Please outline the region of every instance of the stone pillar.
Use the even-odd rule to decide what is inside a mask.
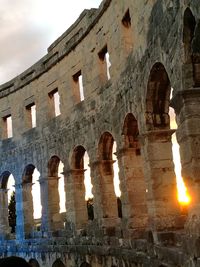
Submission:
[[[59,204],[60,198],[59,200],[58,183],[59,177],[55,176],[51,177],[46,178],[40,179],[41,189],[41,193],[42,213],[42,231],[54,231],[58,230],[63,229],[64,225],[64,222],[62,222],[61,216],[59,212],[60,208],[59,209]]]
[[[177,134],[177,139],[180,146],[180,153],[182,165],[182,174],[190,195],[191,197],[191,202],[188,206],[188,210],[189,214],[187,222],[186,227],[190,234],[200,235],[200,88],[195,88],[191,89],[178,92],[173,98],[171,104],[176,111],[178,127]]]
[[[146,188],[144,176],[143,171],[143,165],[144,163],[140,154],[140,150],[135,148],[125,148],[118,151],[117,155],[119,167],[120,186],[122,193],[121,197],[122,203],[123,220],[127,220],[127,227],[132,236],[139,237],[143,233],[147,226],[147,221],[148,217],[147,213],[146,194]]]
[[[24,225],[25,235],[27,238],[31,234],[34,229],[34,225],[33,208],[32,190],[32,183],[24,183],[22,184],[23,194],[23,203],[24,221]]]
[[[180,211],[177,198],[176,179],[174,171],[174,166],[172,158],[172,152],[171,135],[175,132],[172,130],[153,130],[155,131],[150,131],[140,137],[145,161],[144,167],[144,171],[146,183],[147,188],[146,189],[149,223],[148,222],[149,227],[153,232],[165,230],[169,230],[181,227],[180,216]]]
[[[97,179],[99,183],[99,189],[101,197],[101,209],[102,207],[101,215],[102,215],[100,223],[103,227],[115,227],[117,223],[118,224],[120,220],[118,217],[117,198],[115,194],[114,187],[113,177],[114,177],[113,169],[113,165],[114,161],[112,160],[102,160],[98,162],[97,161],[98,168]]]
[[[50,231],[49,222],[49,218],[48,213],[49,215],[48,208],[48,186],[47,179],[43,178],[40,178],[39,181],[40,185],[41,203],[42,209],[41,226],[41,231],[44,233],[46,233]],[[44,176],[39,176],[42,177],[46,177]]]
[[[3,238],[7,236],[6,235],[10,233],[9,225],[8,220],[8,200],[7,189],[0,189],[0,204],[1,202],[0,209],[0,239],[5,239]]]
[[[94,197],[93,201],[94,213],[94,219],[97,219],[100,223],[100,221],[103,217],[103,209],[101,191],[100,179],[99,166],[99,162],[97,161],[92,162],[90,161],[89,165],[90,167],[91,179],[93,186],[92,190]]]
[[[15,184],[15,191],[16,209],[16,238],[20,243],[20,239],[21,240],[25,238],[24,225],[24,219],[23,198],[23,188],[21,183],[17,184]]]
[[[66,184],[67,191],[66,194],[66,211],[67,221],[73,224],[77,230],[84,229],[88,221],[87,206],[87,204],[85,198],[84,174],[85,170],[81,169],[76,169],[78,170],[72,170],[65,172],[65,175],[67,175]]]

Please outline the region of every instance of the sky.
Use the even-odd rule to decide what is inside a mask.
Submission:
[[[95,7],[96,9],[102,1],[100,0],[41,0],[1,0],[0,11],[0,26],[1,24],[0,33],[0,84],[3,84],[21,73],[36,62],[47,53],[47,49],[51,43],[59,37],[78,17],[83,10]]]

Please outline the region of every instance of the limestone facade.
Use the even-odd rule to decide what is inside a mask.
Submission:
[[[29,69],[12,80],[0,86],[0,152],[0,183],[0,253],[2,257],[8,255],[18,255],[30,260],[32,266],[90,266],[95,267],[106,266],[174,266],[178,267],[200,266],[199,236],[200,228],[199,180],[200,174],[200,0],[119,0],[103,0],[99,9],[85,10],[71,27],[48,48],[48,53]],[[188,207],[187,214],[183,213],[178,202],[172,150],[171,135],[176,131],[170,128],[169,105],[175,109],[178,128],[176,132],[180,149],[183,176],[192,200]],[[15,179],[17,221],[15,237],[9,233],[7,204],[7,181],[11,173]],[[39,169],[42,211],[41,228],[36,232],[33,214],[32,185],[34,168]],[[93,189],[93,218],[88,220],[88,211],[85,199],[84,174],[85,170],[83,158],[87,151]],[[59,212],[58,167],[60,160],[64,165],[63,171],[65,183],[66,211],[64,215]],[[121,196],[118,202],[114,192],[113,179],[113,145],[115,141],[117,146],[116,155],[118,160]],[[60,96],[60,115],[55,116],[54,103],[54,95],[57,91]],[[32,128],[31,117],[31,108],[36,105],[36,127]],[[9,138],[6,126],[11,115],[12,121],[13,135]],[[83,92],[79,85],[82,77]],[[108,54],[111,66],[107,62]]]

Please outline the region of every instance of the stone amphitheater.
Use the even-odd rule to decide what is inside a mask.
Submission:
[[[0,257],[15,255],[25,258],[32,266],[51,267],[170,267],[200,267],[200,19],[200,0],[103,0],[98,9],[84,10],[75,23],[48,48],[47,54],[31,67],[15,78],[0,86],[0,152]],[[180,148],[183,177],[191,198],[190,204],[184,210],[177,200],[177,191],[172,152],[172,135],[175,131]],[[39,181],[41,194],[42,215],[40,228],[36,229],[33,214],[33,201],[31,192],[33,184],[33,173],[36,167],[40,173]],[[15,180],[16,214],[16,234],[11,234],[8,222],[7,182],[11,173]],[[59,177],[58,166],[61,160],[64,165],[63,172],[65,184],[66,212],[61,214],[59,208],[59,194],[58,187]],[[89,209],[85,197],[84,174],[86,168],[90,168],[93,198],[92,209]],[[118,161],[121,196],[117,198],[114,190],[113,151],[113,143],[116,143],[116,157]],[[174,108],[176,114],[177,130],[170,129],[169,105]],[[55,93],[60,95],[60,115],[55,112]],[[36,126],[32,121],[32,107],[36,107]],[[87,151],[89,159],[89,166],[84,165],[84,156]],[[12,135],[8,131],[8,122],[12,120]]]

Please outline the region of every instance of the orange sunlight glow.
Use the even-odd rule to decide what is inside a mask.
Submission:
[[[176,134],[175,132],[172,136],[172,145],[173,161],[175,166],[175,170],[177,186],[177,194],[178,200],[181,206],[187,206],[191,202],[191,198],[184,183],[183,178],[181,174],[181,163],[180,156],[179,145],[177,141]],[[171,107],[169,111],[170,119],[170,128],[173,129],[177,129],[177,125],[175,119],[175,114],[173,109]]]
[[[93,186],[91,182],[90,168],[89,165],[89,157],[87,153],[88,152],[85,152],[84,159],[84,167],[85,171],[84,176],[85,191],[85,200],[88,201],[89,199],[93,199],[92,188]]]

